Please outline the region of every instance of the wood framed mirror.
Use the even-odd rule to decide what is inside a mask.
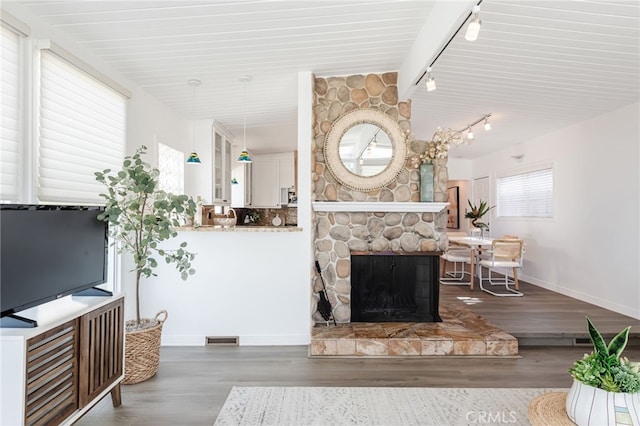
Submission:
[[[357,109],[344,114],[334,121],[326,136],[324,146],[324,155],[326,166],[335,179],[343,185],[358,191],[367,192],[379,189],[391,183],[398,175],[405,164],[408,151],[404,133],[398,123],[386,114],[378,110],[370,109]]]

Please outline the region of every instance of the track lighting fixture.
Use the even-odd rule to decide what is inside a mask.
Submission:
[[[436,90],[436,85],[435,80],[432,74],[431,75],[432,69],[433,68],[429,67],[427,69],[426,80],[426,84],[427,92],[430,92]]]
[[[473,7],[472,14],[472,18],[467,27],[465,35],[465,39],[469,41],[473,41],[477,40],[479,33],[481,25],[481,21],[478,15],[479,15],[480,7],[477,5]]]
[[[484,129],[488,131],[492,128],[488,120],[491,116],[491,114],[487,114],[473,122],[464,128],[455,132],[461,136],[459,143],[465,144],[469,141],[474,140],[475,136],[472,130],[473,126],[474,126],[484,121]]]
[[[459,35],[465,24],[467,24],[467,28],[465,34],[465,39],[469,41],[475,41],[478,37],[482,22],[479,18],[480,7],[479,5],[484,0],[478,0],[478,3],[473,7],[471,12],[452,33],[449,39],[441,45],[440,49],[429,62],[426,71],[423,71],[421,75],[414,80],[413,85],[417,86],[420,84],[425,83],[428,92],[436,90],[435,80],[431,72],[434,65],[454,39]]]

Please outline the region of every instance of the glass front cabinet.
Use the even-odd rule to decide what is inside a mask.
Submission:
[[[212,130],[212,161],[213,195],[212,193],[213,204],[231,204],[231,178],[232,156],[232,139],[229,133],[219,126],[214,124]]]

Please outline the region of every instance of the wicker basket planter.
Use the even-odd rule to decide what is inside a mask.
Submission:
[[[168,313],[165,309],[156,314],[155,318],[147,321],[156,322],[157,324],[149,328],[134,331],[126,332],[125,337],[125,377],[122,384],[135,384],[147,380],[156,374],[159,365],[162,328],[164,323],[168,317]],[[135,321],[127,321],[127,325],[136,322]]]

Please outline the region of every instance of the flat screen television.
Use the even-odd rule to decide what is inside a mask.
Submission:
[[[105,208],[94,206],[68,206],[0,204],[0,292],[1,318],[6,322],[5,318],[28,308],[88,289],[107,281],[108,237],[108,224],[96,218]]]

